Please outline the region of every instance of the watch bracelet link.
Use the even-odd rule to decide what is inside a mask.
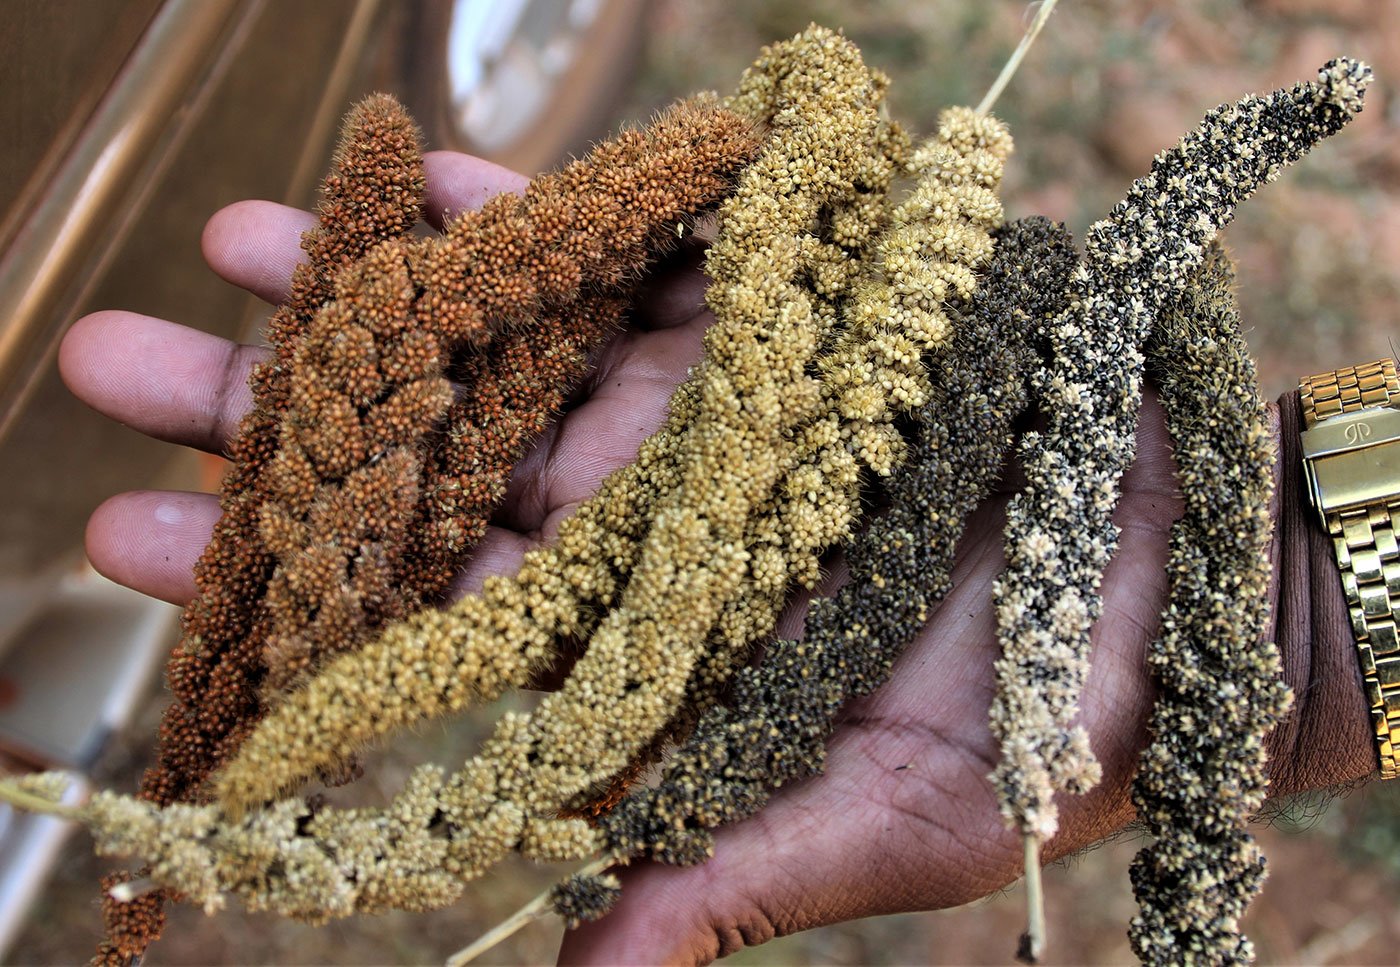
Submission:
[[[1400,489],[1400,481],[1396,481],[1396,494],[1361,507],[1326,511],[1324,517],[1338,562],[1378,749],[1382,779],[1400,777],[1400,630]],[[1305,430],[1332,417],[1376,407],[1400,407],[1400,381],[1394,360],[1387,359],[1310,376],[1299,383]]]
[[[1299,392],[1306,429],[1311,429],[1316,423],[1331,417],[1370,407],[1400,405],[1400,383],[1394,359],[1383,359],[1362,365],[1347,367],[1308,377],[1300,381]]]

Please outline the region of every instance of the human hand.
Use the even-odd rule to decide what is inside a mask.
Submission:
[[[699,867],[677,868],[643,862],[621,872],[622,898],[609,917],[566,934],[560,960],[569,964],[697,963],[794,932],[861,917],[958,906],[1008,886],[1022,874],[1022,839],[1003,824],[988,776],[1000,755],[988,725],[996,650],[991,588],[1002,569],[1002,515],[1012,480],[971,517],[959,548],[951,591],[879,690],[847,708],[828,746],[825,775],[784,788],[754,818],[716,832],[713,857]],[[1121,541],[1103,581],[1104,614],[1093,630],[1094,657],[1079,714],[1103,769],[1103,780],[1088,796],[1059,796],[1060,832],[1040,853],[1047,863],[1116,833],[1135,817],[1128,791],[1145,745],[1153,692],[1145,658],[1165,603],[1168,532],[1181,507],[1162,409],[1149,390],[1140,417],[1137,459],[1124,478],[1115,518]],[[1298,452],[1296,401],[1288,400],[1278,437],[1271,626],[1260,633],[1279,642],[1285,677],[1295,696],[1292,712],[1268,738],[1272,797],[1354,781],[1374,772],[1376,757],[1331,544],[1314,526],[1304,500]]]
[[[701,352],[703,282],[696,273],[672,269],[677,278],[668,284],[664,268],[637,311],[633,327],[617,336],[598,355],[595,372],[563,417],[553,424],[516,471],[505,502],[458,585],[473,589],[487,574],[512,572],[528,547],[547,538],[578,501],[592,493],[606,473],[632,460],[642,439],[661,425],[670,393]],[[153,437],[215,453],[223,451],[251,403],[247,375],[266,353],[166,321],[120,311],[105,311],[77,321],[59,351],[61,371],[72,392],[100,411]],[[218,498],[201,494],[142,491],[113,496],[91,516],[86,547],[94,567],[113,580],[182,606],[196,593],[191,572],[219,515]],[[222,210],[211,219],[202,237],[206,260],[218,275],[273,304],[286,298],[293,267],[301,257],[300,234],[316,224],[313,214],[266,202],[243,202]],[[493,193],[523,189],[526,179],[486,162],[448,151],[426,155],[429,221],[437,228],[455,212],[480,206]]]
[[[1000,754],[987,722],[997,653],[991,587],[1001,572],[1004,494],[989,501],[968,522],[948,595],[879,691],[849,706],[829,744],[824,776],[783,788],[756,817],[716,832],[713,858],[697,868],[672,868],[644,862],[622,872],[622,899],[610,916],[565,935],[562,963],[700,963],[780,935],[857,917],[957,906],[1004,887],[1021,875],[1022,839],[1003,824],[988,776]],[[1081,709],[1105,773],[1103,783],[1088,796],[1063,800],[1060,833],[1043,853],[1048,860],[1076,851],[1120,829],[1133,817],[1127,790],[1146,736],[1151,690],[1144,656],[1166,598],[1167,532],[1181,508],[1161,409],[1151,397],[1143,410],[1137,462],[1125,478],[1116,520],[1122,529],[1121,544],[1104,581],[1105,612],[1095,631],[1095,659]]]
[[[990,611],[991,585],[1000,571],[1002,498],[981,509],[969,523],[951,593],[880,692],[851,706],[832,741],[825,777],[784,788],[763,813],[716,836],[716,856],[702,867],[672,870],[642,863],[626,872],[623,900],[612,916],[568,934],[561,958],[571,962],[701,961],[778,934],[867,915],[958,905],[1002,887],[1020,875],[1020,840],[1002,824],[987,776],[998,754],[987,725],[996,644]],[[656,279],[632,327],[600,353],[597,372],[515,473],[506,502],[459,584],[471,589],[487,574],[510,572],[530,545],[549,538],[556,524],[613,469],[631,460],[641,440],[662,422],[670,394],[700,353],[700,338],[710,319],[702,304],[704,280],[691,266]],[[1159,408],[1149,401],[1139,432],[1139,460],[1127,477],[1116,519],[1123,530],[1120,550],[1104,580],[1105,613],[1095,633],[1096,653],[1082,714],[1104,768],[1104,783],[1091,795],[1063,802],[1061,833],[1044,852],[1047,860],[1081,848],[1120,828],[1132,817],[1126,791],[1142,745],[1151,692],[1143,656],[1165,598],[1166,533],[1178,510],[1169,446]],[[262,351],[133,313],[103,311],[77,322],[61,349],[62,372],[76,394],[106,414],[162,439],[219,453],[250,403],[246,377]],[[114,496],[92,516],[88,552],[98,569],[119,582],[182,605],[195,593],[190,573],[219,512],[213,496],[147,491]],[[260,201],[228,207],[212,219],[204,235],[205,255],[216,273],[273,303],[283,299],[311,214]],[[521,188],[524,179],[473,158],[440,152],[426,156],[430,211],[442,215],[477,205],[493,192]]]

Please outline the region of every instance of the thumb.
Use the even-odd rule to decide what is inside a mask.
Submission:
[[[898,739],[876,749],[858,740],[839,743],[825,777],[788,786],[759,815],[716,831],[713,857],[696,867],[674,867],[646,861],[621,870],[622,895],[610,915],[566,933],[558,960],[562,964],[699,964],[799,931],[862,917],[958,905],[1006,884],[1018,874],[1014,850],[989,798],[976,809],[943,800],[955,816],[933,817],[918,803],[887,795],[876,772],[900,779],[915,772],[895,770],[913,757]],[[983,763],[944,763],[945,771],[966,770],[985,788]],[[930,790],[921,784],[916,799],[925,800]]]
[[[767,813],[717,832],[713,858],[695,867],[676,867],[643,860],[619,872],[623,887],[620,900],[608,916],[566,932],[559,957],[560,964],[700,964],[801,930],[863,915],[852,900],[859,887],[844,875],[852,865],[841,857],[848,849],[826,842],[810,823],[786,826],[774,820],[783,818]]]
[[[790,926],[780,931],[772,901],[763,899],[771,885],[764,882],[764,868],[741,863],[742,850],[717,848],[714,859],[695,867],[672,867],[649,861],[639,862],[618,874],[624,888],[615,909],[601,920],[585,923],[564,935],[558,963],[575,965],[692,964],[707,963],[747,946],[755,946],[800,927]]]

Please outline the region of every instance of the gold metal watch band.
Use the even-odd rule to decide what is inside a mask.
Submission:
[[[1327,529],[1332,538],[1358,649],[1366,694],[1378,744],[1382,778],[1400,777],[1400,632],[1400,540],[1400,480],[1395,480],[1392,492],[1358,507],[1322,510]],[[1306,430],[1339,416],[1371,408],[1400,406],[1400,382],[1394,360],[1386,359],[1308,377],[1300,382],[1300,397]]]

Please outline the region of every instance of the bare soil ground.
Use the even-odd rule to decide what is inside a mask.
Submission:
[[[1239,262],[1243,310],[1269,397],[1290,389],[1299,375],[1390,353],[1400,311],[1400,0],[1205,0],[1168,4],[1136,0],[1065,0],[998,107],[1019,142],[1006,190],[1008,216],[1047,213],[1081,234],[1200,114],[1221,101],[1305,79],[1332,56],[1345,53],[1369,60],[1379,76],[1361,121],[1247,205],[1225,239]],[[726,91],[760,44],[796,32],[812,20],[843,28],[893,80],[892,107],[914,131],[928,131],[944,105],[977,101],[1020,36],[1027,7],[1019,0],[754,0],[742,5],[659,0],[644,70],[622,116],[637,119],[675,96],[706,87]],[[1335,802],[1295,804],[1291,819],[1260,830],[1274,873],[1246,923],[1263,963],[1392,963],[1400,946],[1400,910],[1393,901],[1400,876],[1400,790],[1372,787]],[[391,916],[313,929],[232,911],[207,919],[192,909],[180,909],[149,962],[429,963],[452,951],[543,887],[550,875],[521,863],[496,872],[452,909],[429,916]],[[955,911],[884,918],[814,931],[736,955],[740,964],[972,964],[1009,962],[1021,921],[1021,897],[1013,891]],[[1131,961],[1124,929],[1134,907],[1125,869],[1137,843],[1130,833],[1050,873],[1051,963],[1115,963]],[[97,921],[93,887],[100,865],[76,836],[31,927],[12,954],[16,962],[71,962],[89,955]],[[407,771],[398,761],[459,760],[499,709],[487,709],[468,723],[405,742],[373,775],[376,786],[391,790]],[[135,784],[157,716],[154,708],[103,762],[101,779],[122,788]],[[550,923],[531,928],[486,958],[487,963],[551,962],[561,928]]]

